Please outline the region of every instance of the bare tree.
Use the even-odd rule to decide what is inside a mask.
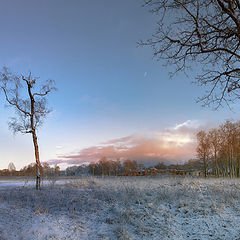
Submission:
[[[43,83],[39,82],[39,78],[34,78],[30,72],[27,76],[14,74],[8,70],[5,66],[0,74],[0,88],[2,91],[9,106],[13,107],[15,109],[17,117],[12,118],[9,124],[9,128],[15,133],[19,132],[23,134],[31,134],[32,136],[34,148],[36,164],[36,189],[39,190],[40,188],[40,174],[41,166],[39,154],[39,149],[37,135],[37,131],[38,127],[42,124],[42,121],[50,111],[47,107],[46,95],[48,95],[51,91],[55,90],[54,81],[48,80]]]
[[[202,86],[209,86],[205,95],[198,99],[203,102],[203,105],[212,105],[217,108],[225,102],[228,104],[233,101],[240,98],[239,88],[240,90],[240,69],[239,65],[240,55],[240,0],[144,0],[144,6],[148,7],[151,13],[156,14],[158,18],[156,31],[149,40],[140,42],[139,45],[147,45],[152,47],[154,56],[160,59],[164,59],[166,64],[175,66],[173,73],[180,71],[184,71],[194,67],[193,62],[197,63],[195,70],[199,73],[196,77],[196,82]]]
[[[212,154],[213,162],[215,169],[215,174],[218,178],[219,176],[219,167],[218,156],[220,148],[220,131],[218,129],[214,128],[209,131],[207,136],[208,138],[209,143]]]
[[[237,128],[237,123],[232,122],[230,121],[226,121],[225,123],[220,126],[220,130],[222,133],[222,138],[221,136],[222,142],[222,147],[225,154],[227,156],[226,159],[228,163],[228,174],[231,178],[235,176],[236,174],[237,158],[239,146],[239,143],[237,137],[238,133]]]
[[[12,172],[16,171],[16,168],[13,162],[10,162],[8,166],[8,171],[12,173]]]
[[[197,133],[197,138],[198,142],[197,151],[198,158],[202,161],[204,173],[204,176],[207,177],[208,166],[209,162],[210,154],[210,146],[208,137],[206,132],[202,130],[201,131]]]

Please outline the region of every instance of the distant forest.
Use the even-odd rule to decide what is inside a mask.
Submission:
[[[196,160],[190,160],[184,164],[172,164],[168,165],[161,162],[151,167],[146,167],[141,163],[134,160],[127,160],[123,161],[117,160],[111,160],[103,157],[96,163],[91,163],[87,165],[73,166],[67,168],[61,172],[59,166],[50,167],[48,163],[43,163],[41,169],[42,175],[43,177],[62,176],[80,176],[84,175],[101,176],[130,176],[143,175],[152,173],[156,174],[161,170],[187,170],[185,171],[194,170],[201,170],[202,166],[201,162]],[[36,164],[32,163],[28,165],[17,171],[13,163],[10,163],[7,169],[0,170],[0,176],[35,176],[36,168]]]

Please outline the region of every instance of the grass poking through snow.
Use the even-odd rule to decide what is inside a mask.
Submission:
[[[0,239],[5,240],[9,239],[13,240],[18,239],[30,240],[35,239],[91,239],[107,239],[111,240],[118,239],[217,239],[240,239],[240,180],[212,179],[161,177],[152,178],[148,177],[118,177],[94,178],[90,177],[69,181],[63,184],[56,184],[52,187],[45,185],[41,191],[34,190],[33,186],[23,187],[0,188]]]

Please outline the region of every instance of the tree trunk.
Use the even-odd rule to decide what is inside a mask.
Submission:
[[[38,145],[37,138],[35,130],[34,130],[32,134],[34,147],[35,154],[36,166],[36,190],[40,190],[40,181],[41,173],[40,175],[41,167],[39,153],[39,149]]]
[[[203,161],[204,173],[204,177],[207,178],[207,162],[205,161],[207,161],[206,158],[205,154],[204,153]]]
[[[31,91],[32,86],[31,83],[32,82],[27,82],[28,88],[28,93],[30,98],[31,106],[31,113],[30,117],[31,127],[31,131],[33,139],[34,149],[35,153],[36,167],[36,190],[40,190],[40,172],[41,166],[40,162],[39,151],[36,132],[35,126],[34,117],[36,113],[35,112],[35,102],[34,97]]]
[[[219,169],[217,157],[217,151],[215,147],[214,152],[214,157],[215,167],[215,171],[216,177],[219,177]]]
[[[237,178],[239,178],[240,176],[240,158],[238,155],[237,160]]]

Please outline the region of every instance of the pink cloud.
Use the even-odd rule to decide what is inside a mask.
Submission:
[[[104,157],[115,159],[130,159],[148,162],[149,161],[170,161],[174,162],[185,161],[195,156],[195,150],[196,146],[195,135],[199,128],[199,123],[190,120],[171,128],[169,128],[162,131],[133,135],[107,141],[98,146],[94,146],[80,150],[77,154],[67,154],[59,156],[57,159],[53,159],[48,161],[49,164],[63,163],[72,164],[80,164],[86,162],[95,162]]]

